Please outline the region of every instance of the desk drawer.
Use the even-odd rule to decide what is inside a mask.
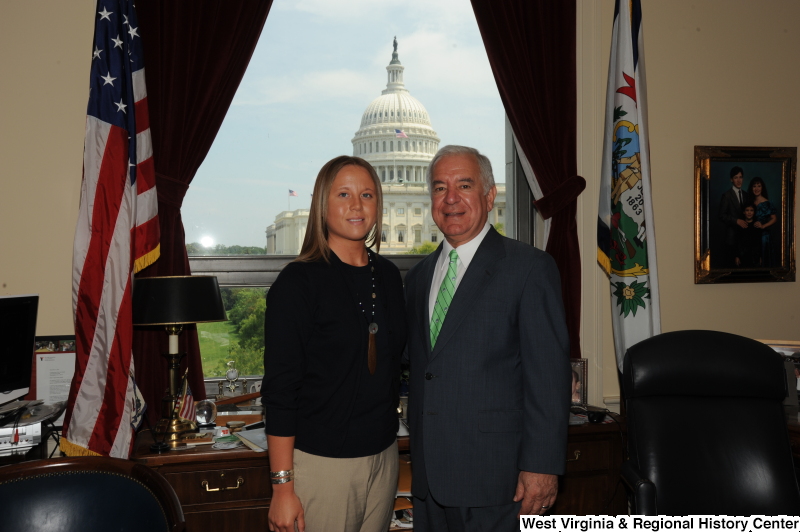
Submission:
[[[595,441],[573,442],[568,444],[567,455],[567,473],[576,472],[602,470],[607,470],[610,466],[610,442],[607,440]]]
[[[257,500],[268,500],[271,496],[271,486],[268,466],[254,467],[219,469],[214,469],[176,473],[164,473],[165,477],[175,490],[182,505],[188,505]]]

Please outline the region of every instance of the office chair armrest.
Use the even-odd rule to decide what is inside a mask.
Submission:
[[[622,464],[621,473],[622,480],[632,497],[632,506],[631,511],[633,515],[643,515],[652,516],[657,515],[656,504],[656,489],[654,484],[648,479],[643,477],[631,461],[627,461]]]

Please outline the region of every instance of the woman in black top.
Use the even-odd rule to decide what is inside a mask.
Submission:
[[[392,514],[397,478],[397,413],[400,359],[405,343],[404,297],[399,269],[367,247],[379,249],[383,207],[380,180],[368,162],[356,157],[340,156],[325,164],[317,177],[304,242],[298,259],[286,266],[268,292],[265,331],[265,373],[262,388],[273,490],[269,514],[269,529],[280,532],[303,531],[382,532],[387,530]]]

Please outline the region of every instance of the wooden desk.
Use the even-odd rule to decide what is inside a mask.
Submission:
[[[558,497],[554,506],[550,511],[549,515],[627,515],[627,502],[625,490],[620,479],[620,469],[625,456],[625,443],[626,427],[623,419],[615,416],[617,422],[598,424],[589,423],[569,426],[566,474],[560,478]]]
[[[160,454],[152,453],[148,447],[154,442],[150,430],[138,433],[131,459],[160,471],[174,488],[183,508],[186,520],[186,532],[213,531],[217,532],[253,530],[268,531],[267,516],[271,494],[267,453],[257,453],[245,448],[229,450],[215,450],[206,445],[178,451],[170,451]]]
[[[568,428],[567,473],[559,479],[559,491],[556,503],[549,515],[627,515],[627,497],[620,479],[620,469],[625,457],[625,446],[626,426],[623,419],[615,415],[616,421],[611,423],[574,425]],[[401,452],[408,449],[408,437],[397,438]]]
[[[159,454],[152,453],[149,448],[153,441],[151,431],[142,431],[137,437],[131,460],[145,464],[161,472],[176,491],[186,517],[186,532],[213,530],[217,532],[252,530],[267,530],[267,516],[271,495],[271,488],[267,453],[256,453],[248,449],[214,450],[207,446],[198,446],[190,449]],[[624,423],[572,425],[569,429],[567,474],[560,479],[559,495],[551,514],[592,515],[619,515],[628,512],[624,489],[619,483],[619,471],[624,457],[623,446]],[[400,452],[408,452],[408,436],[398,438]],[[797,436],[800,440],[800,424]]]

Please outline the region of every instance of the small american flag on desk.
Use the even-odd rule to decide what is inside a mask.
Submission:
[[[187,375],[184,376],[181,396],[180,399],[176,405],[176,409],[178,409],[178,416],[183,419],[194,421],[196,417],[196,411],[195,404],[191,390],[188,384],[188,368],[187,371]]]

